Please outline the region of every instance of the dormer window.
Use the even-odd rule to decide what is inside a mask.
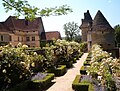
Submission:
[[[26,37],[26,41],[30,41],[30,37]]]
[[[3,41],[3,35],[1,35],[1,41]]]
[[[35,36],[33,36],[32,39],[32,41],[35,41]]]
[[[9,37],[9,41],[12,41],[12,37],[10,35]]]

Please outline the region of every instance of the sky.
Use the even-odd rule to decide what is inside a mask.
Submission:
[[[72,8],[73,12],[66,15],[58,16],[43,17],[42,19],[44,27],[46,32],[49,31],[59,31],[62,37],[66,36],[65,35],[64,33],[63,25],[69,22],[75,21],[73,22],[77,23],[80,27],[81,23],[81,19],[85,18],[84,17],[84,14],[88,9],[90,13],[93,19],[94,19],[95,16],[98,10],[100,10],[108,21],[112,27],[113,27],[118,24],[120,24],[120,0],[28,0],[28,1],[31,5],[39,7],[41,9],[47,7],[52,7],[66,5],[66,4]],[[7,13],[6,14],[5,10],[2,5],[2,0],[0,0],[0,22],[5,21],[11,14],[11,16],[14,15],[14,11],[11,11]]]

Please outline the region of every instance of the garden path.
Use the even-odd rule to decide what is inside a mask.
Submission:
[[[83,63],[86,59],[88,55],[88,53],[84,53],[81,58],[76,62],[78,63],[72,64],[75,66],[73,68],[69,69],[65,75],[60,77],[56,77],[53,81],[56,83],[54,84],[47,90],[45,91],[74,91],[72,88],[72,83],[75,78],[77,74],[80,74],[80,67],[82,67]]]

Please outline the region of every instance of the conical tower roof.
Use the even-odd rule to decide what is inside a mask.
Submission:
[[[103,31],[107,31],[110,30],[108,31],[113,30],[112,28],[106,19],[100,11],[99,9],[93,21],[93,26],[92,24],[93,31],[99,30]]]
[[[80,28],[84,27],[88,27],[88,24],[92,25],[92,18],[89,12],[89,10],[86,10],[88,11],[84,13],[84,19],[82,19],[82,23],[80,27]]]

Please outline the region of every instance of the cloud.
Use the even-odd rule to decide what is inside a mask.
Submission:
[[[108,3],[111,3],[113,1],[109,0],[108,1]]]

